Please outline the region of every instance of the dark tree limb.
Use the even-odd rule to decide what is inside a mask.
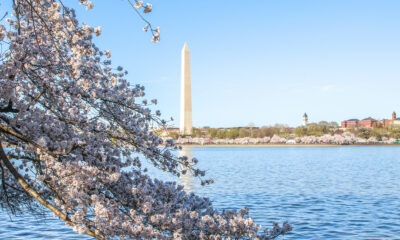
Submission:
[[[0,112],[11,113],[9,112],[13,113],[17,113],[20,112],[16,109],[13,109],[12,106],[12,102],[13,101],[9,100],[8,105],[6,107],[2,108],[0,108]]]
[[[7,157],[2,146],[0,141],[0,159],[2,162],[18,182],[23,189],[30,195],[34,198],[44,206],[49,209],[57,216],[64,221],[70,225],[73,226],[77,225],[76,223],[72,222],[66,214],[65,214],[55,206],[46,200],[42,198],[38,192],[34,189],[31,187],[29,185],[25,180],[18,172],[11,163]],[[97,239],[101,240],[105,240],[105,238],[95,234],[93,230],[88,229],[85,233]]]

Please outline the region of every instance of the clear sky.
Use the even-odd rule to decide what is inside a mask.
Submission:
[[[148,99],[157,98],[159,102],[158,107],[166,118],[172,116],[175,120],[175,125],[179,124],[180,53],[184,42],[188,43],[191,53],[193,123],[195,127],[209,126],[219,127],[243,126],[252,123],[258,126],[280,123],[296,126],[301,125],[301,117],[306,111],[311,122],[325,120],[339,122],[343,119],[373,117],[378,119],[390,118],[393,110],[400,112],[400,0],[337,0],[333,1],[309,0],[294,0],[216,1],[206,0],[198,1],[180,0],[176,1],[152,0],[153,12],[147,16],[154,26],[161,26],[161,42],[155,44],[151,42],[151,36],[140,29],[144,26],[125,0],[94,0],[94,10],[86,11],[72,0],[68,0],[78,11],[78,18],[94,27],[102,26],[102,36],[96,40],[101,48],[111,50],[114,64],[121,65],[130,72],[128,77],[131,82],[146,86]]]

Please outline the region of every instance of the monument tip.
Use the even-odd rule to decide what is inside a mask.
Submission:
[[[183,48],[183,50],[189,50],[187,43],[185,41]]]

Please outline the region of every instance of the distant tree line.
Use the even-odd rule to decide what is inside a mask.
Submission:
[[[385,139],[388,138],[400,139],[400,128],[398,127],[389,127],[385,128],[350,128],[346,130],[352,133],[356,136],[362,138],[367,139],[371,137],[375,137],[376,139],[380,141]]]
[[[291,128],[287,125],[281,124],[276,124],[272,126],[253,127],[253,126],[240,127],[226,128],[208,128],[204,130],[197,128],[193,128],[192,134],[189,136],[194,137],[207,137],[213,139],[232,139],[248,137],[253,138],[274,137],[272,136],[277,135],[281,137],[296,136],[300,137],[304,136],[309,135],[321,136],[327,133],[336,133],[339,127],[336,122],[330,122],[322,121],[318,123],[312,123],[304,127]],[[168,136],[176,139],[180,136],[178,132],[170,132]]]
[[[270,126],[255,127],[251,125],[244,127],[222,128],[209,128],[205,129],[193,128],[192,134],[187,136],[182,136],[177,132],[170,132],[168,136],[177,139],[180,137],[207,138],[214,139],[223,139],[252,138],[260,138],[278,136],[284,138],[289,138],[311,136],[320,137],[327,134],[342,134],[344,130],[340,128],[339,124],[336,122],[321,121],[317,123],[311,123],[306,126],[301,126],[294,128],[284,124],[277,124]],[[373,128],[347,128],[345,131],[352,133],[356,137],[367,139],[373,137],[380,141],[381,139],[390,138],[400,139],[400,128],[387,128],[375,127]]]

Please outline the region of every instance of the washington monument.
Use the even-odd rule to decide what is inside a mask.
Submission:
[[[185,43],[182,50],[181,57],[181,96],[180,103],[181,101],[180,112],[180,133],[186,135],[190,135],[192,132],[192,111],[191,88],[190,64],[190,54],[189,49],[186,43]]]

